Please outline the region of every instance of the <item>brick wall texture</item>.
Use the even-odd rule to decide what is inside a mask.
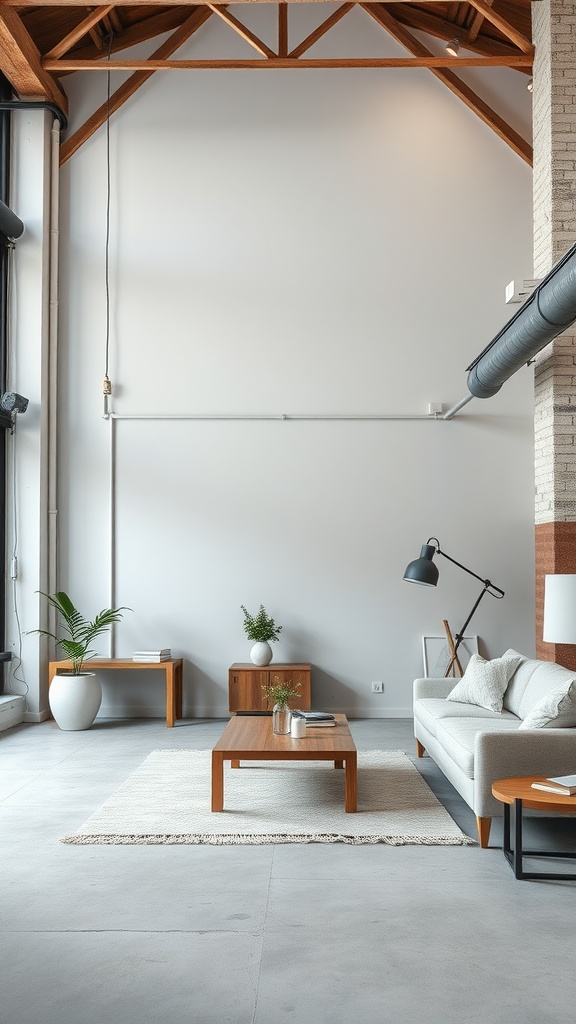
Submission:
[[[532,5],[533,40],[535,47],[533,106],[534,159],[533,196],[534,226],[534,276],[540,278],[545,276],[576,239],[576,3],[571,0],[542,0]],[[545,644],[542,640],[544,577],[548,573],[576,573],[576,329],[572,327],[539,354],[535,370],[535,478],[536,620],[537,656],[576,669],[576,646]]]

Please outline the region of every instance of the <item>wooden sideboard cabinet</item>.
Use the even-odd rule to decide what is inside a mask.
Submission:
[[[250,663],[234,663],[229,669],[229,711],[259,711],[270,710],[261,687],[271,685],[277,679],[283,682],[290,681],[294,684],[300,683],[300,695],[289,702],[291,707],[307,710],[311,709],[311,665],[303,663],[285,664],[273,664],[263,667],[256,666]]]

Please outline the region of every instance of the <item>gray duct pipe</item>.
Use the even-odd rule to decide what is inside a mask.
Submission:
[[[7,239],[15,239],[22,235],[24,228],[24,224],[5,203],[0,200],[0,235]]]
[[[576,245],[574,245],[543,280],[514,316],[468,368],[467,388],[473,397],[490,398],[498,392],[505,381],[530,360],[553,339],[567,329],[576,319]]]

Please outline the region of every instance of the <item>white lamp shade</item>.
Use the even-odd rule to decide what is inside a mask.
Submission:
[[[543,641],[554,643],[576,644],[576,574],[545,575]]]

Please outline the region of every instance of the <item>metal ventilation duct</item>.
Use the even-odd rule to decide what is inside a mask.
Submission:
[[[467,387],[472,396],[479,398],[490,398],[499,391],[503,383],[531,359],[552,340],[568,328],[576,319],[576,245],[574,245],[543,280],[514,316],[468,368]]]
[[[24,224],[5,203],[0,200],[0,235],[7,239],[14,239],[20,237],[24,229]]]

